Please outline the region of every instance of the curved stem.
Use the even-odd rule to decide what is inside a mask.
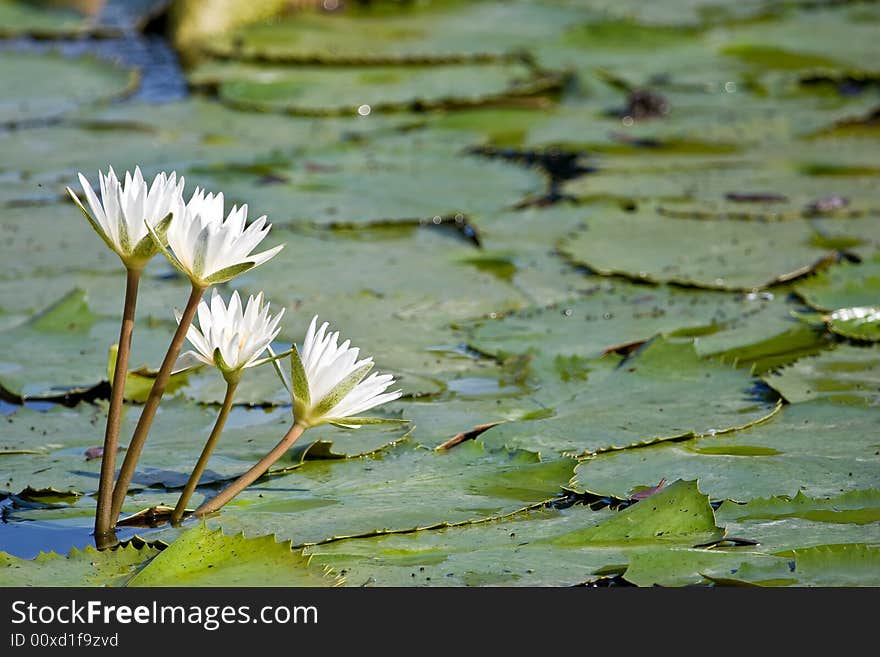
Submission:
[[[188,330],[190,326],[205,288],[194,284],[189,299],[171,343],[154,382],[131,439],[113,491],[111,515],[114,519],[118,517],[124,502],[126,494],[155,415]]]
[[[249,470],[224,489],[216,496],[196,509],[195,515],[200,517],[217,511],[265,473],[269,467],[279,460],[303,433],[306,427],[296,423],[271,451]]]
[[[228,415],[231,409],[238,381],[230,380],[227,384],[226,394],[222,406],[211,433],[203,449],[199,459],[182,492],[175,508],[171,516],[171,525],[178,525],[182,519],[189,501],[207,465],[209,459],[223,430]]]
[[[140,275],[140,271],[128,268],[127,273],[126,288],[123,314],[119,339],[104,440],[97,501],[94,531],[97,545],[106,545],[109,539],[116,540],[113,535],[112,506],[113,485],[119,441],[119,435],[133,328]]]

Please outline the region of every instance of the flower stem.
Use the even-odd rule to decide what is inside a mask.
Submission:
[[[140,274],[140,270],[128,268],[127,273],[125,300],[112,386],[104,440],[96,510],[94,533],[98,544],[104,545],[113,533],[112,506],[113,485],[119,441],[120,426],[134,321]]]
[[[199,459],[182,492],[171,516],[171,523],[175,525],[179,524],[186,510],[186,506],[194,491],[206,467],[211,454],[223,430],[228,415],[231,409],[238,381],[228,379],[226,394],[222,406],[211,433],[203,449]]]
[[[271,451],[267,454],[254,466],[210,500],[204,503],[196,509],[195,515],[200,517],[217,511],[265,473],[269,467],[281,458],[303,433],[306,427],[297,422]]]
[[[188,302],[145,404],[131,439],[113,491],[111,518],[118,518],[139,458],[160,402],[171,375],[172,370],[179,354],[205,288],[194,284]]]

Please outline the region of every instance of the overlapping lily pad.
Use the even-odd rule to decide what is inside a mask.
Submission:
[[[110,345],[118,341],[119,321],[97,317],[90,311],[85,293],[81,290],[74,289],[50,306],[24,323],[7,329],[0,334],[0,349],[4,354],[0,360],[0,382],[7,392],[20,397],[58,397],[92,388],[106,379],[107,359]],[[151,326],[147,323],[140,323],[136,330],[137,338],[133,345],[131,362],[159,362],[167,347],[173,332],[169,325],[161,323]]]
[[[876,348],[845,345],[838,345],[833,349],[811,357],[801,359],[794,363],[764,376],[764,380],[787,400],[794,403],[818,398],[843,404],[868,405],[874,406],[880,403],[880,351]]]
[[[729,365],[700,359],[690,343],[675,343],[657,338],[623,361],[612,354],[592,364],[596,373],[576,386],[577,394],[568,399],[560,395],[542,401],[552,410],[538,420],[505,423],[487,432],[481,439],[489,444],[506,444],[544,451],[587,454],[694,436],[722,433],[752,425],[773,415],[778,409],[777,400],[754,394],[754,381],[748,373]],[[622,452],[639,460],[640,449]]]
[[[833,497],[812,498],[800,493],[793,497],[759,498],[740,505],[726,500],[716,512],[719,524],[724,525],[730,536],[746,537],[759,543],[761,551],[773,554],[783,551],[832,543],[855,543],[876,542],[880,519],[876,489],[866,490],[856,490]]]
[[[54,55],[7,53],[0,57],[0,75],[6,81],[4,98],[0,105],[0,125],[10,125],[57,118],[83,105],[120,96],[134,89],[138,79],[135,73],[112,64],[88,58],[70,59]]]
[[[0,5],[0,37],[5,38],[23,36],[56,37],[66,37],[79,36],[87,30],[89,24],[85,16],[75,11],[58,8],[40,7],[26,1],[18,0],[1,0]]]
[[[800,587],[819,586],[879,586],[880,580],[877,575],[880,562],[880,546],[862,543],[848,544],[831,544],[787,551],[780,553],[781,558],[774,563],[758,565],[744,564],[732,574],[707,572],[707,576],[714,581],[722,584],[772,586],[796,586]]]
[[[793,362],[806,355],[813,355],[828,347],[833,337],[825,330],[818,315],[813,322],[797,316],[798,306],[782,293],[764,293],[760,294],[770,297],[767,304],[758,312],[747,314],[715,333],[695,336],[694,345],[697,353],[735,363],[738,367],[749,367],[753,373],[760,374]]]
[[[463,154],[464,143],[453,140],[438,144],[427,134],[414,133],[391,137],[372,143],[308,153],[293,160],[251,170],[224,166],[201,168],[188,176],[189,181],[209,189],[222,189],[230,201],[248,203],[252,211],[267,214],[276,225],[294,222],[326,225],[354,225],[398,223],[445,222],[453,227],[457,214],[462,221],[472,215],[495,214],[514,204],[518,199],[542,191],[545,181],[539,172],[500,162],[487,162],[480,158]]]
[[[549,5],[536,6],[527,2],[426,2],[406,6],[386,1],[342,7],[336,12],[301,11],[289,17],[243,27],[201,45],[211,54],[248,60],[314,63],[358,64],[469,61],[504,57],[530,46],[535,42],[556,37],[562,29],[582,16],[583,12],[573,8]],[[512,29],[498,30],[493,28],[502,24]]]
[[[686,547],[720,538],[724,531],[716,526],[711,507],[693,482],[676,482],[651,500],[620,512],[590,510],[584,507],[575,507],[562,512],[542,510],[497,521],[435,531],[349,540],[314,546],[307,549],[315,560],[346,572],[346,583],[351,585],[400,586],[573,585],[599,579],[602,570],[618,566],[623,570],[630,559],[644,549]],[[647,585],[672,582],[670,575],[658,571],[639,581]],[[689,574],[699,582],[702,578],[692,568]],[[740,553],[738,564],[746,557]]]
[[[794,496],[800,491],[811,497],[834,496],[844,492],[875,487],[880,444],[876,436],[876,409],[830,404],[818,400],[785,406],[772,421],[726,435],[705,436],[697,439],[599,455],[578,465],[572,486],[598,494],[627,498],[634,486],[653,485],[662,478],[697,478],[702,489],[713,499],[745,500],[776,495]]]
[[[457,66],[353,67],[328,68],[324,67],[291,67],[222,62],[209,62],[201,65],[190,73],[189,82],[197,87],[216,88],[220,99],[231,107],[260,111],[273,111],[305,116],[364,115],[374,112],[454,108],[505,102],[513,105],[518,98],[552,94],[561,88],[565,78],[561,74],[535,70],[520,64],[477,64]]]
[[[524,450],[488,450],[472,441],[445,452],[436,452],[410,443],[371,457],[341,461],[310,461],[290,474],[271,478],[246,490],[207,522],[212,526],[221,526],[226,532],[243,531],[249,536],[272,533],[279,539],[291,539],[295,545],[318,543],[336,537],[380,534],[465,523],[497,517],[540,504],[556,496],[570,476],[574,462],[565,458],[543,460],[538,454]]]
[[[603,274],[618,274],[637,280],[672,283],[723,290],[754,290],[785,282],[811,272],[829,262],[833,255],[831,250],[814,247],[810,240],[812,234],[808,223],[801,221],[773,223],[667,218],[648,210],[632,214],[599,213],[589,218],[586,228],[561,245],[563,252],[574,261]]]
[[[99,551],[90,546],[81,550],[73,549],[67,556],[54,553],[42,553],[32,560],[22,559],[0,551],[0,586],[11,586],[62,587],[67,586],[123,586],[142,565],[158,554],[159,550],[150,547],[136,548],[131,545],[112,550]]]
[[[872,259],[859,263],[841,263],[798,283],[795,287],[796,292],[811,306],[820,310],[832,311],[836,309],[869,306],[875,303],[880,295],[880,255],[875,255]]]
[[[129,580],[128,586],[294,586],[298,587],[319,586],[334,586],[342,583],[342,578],[321,567],[310,564],[311,559],[298,551],[292,550],[289,542],[277,542],[272,535],[247,539],[240,535],[229,536],[218,530],[208,530],[204,524],[200,524],[182,535]]]
[[[763,311],[770,303],[759,296],[746,297],[710,292],[695,292],[673,287],[637,285],[626,281],[594,279],[590,287],[579,297],[545,308],[534,308],[479,322],[470,332],[469,344],[479,351],[496,356],[528,353],[531,349],[549,357],[555,356],[589,358],[599,356],[606,350],[647,340],[658,334],[676,332],[711,333],[729,324]]]

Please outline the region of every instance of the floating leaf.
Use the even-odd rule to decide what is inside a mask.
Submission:
[[[794,403],[818,398],[843,404],[880,405],[880,352],[876,348],[839,345],[833,349],[812,357],[804,358],[779,370],[764,375],[764,380],[788,401]]]
[[[636,280],[674,283],[715,289],[748,290],[759,289],[788,281],[811,272],[830,261],[830,250],[818,249],[810,243],[811,229],[806,221],[791,221],[765,224],[730,220],[707,220],[670,218],[647,212],[630,215],[604,212],[593,216],[587,222],[587,228],[564,243],[561,248],[574,262],[587,266],[598,273],[623,275]]]
[[[856,340],[872,342],[880,341],[880,307],[874,306],[841,308],[832,312],[825,316],[829,328],[835,333],[844,337]]]
[[[781,559],[771,564],[762,565],[745,564],[729,577],[714,573],[707,573],[711,580],[725,584],[748,584],[766,586],[797,586],[801,587],[816,586],[824,587],[835,586],[879,586],[878,568],[880,561],[880,547],[868,544],[831,544],[787,551],[780,554]]]
[[[216,517],[209,519],[209,525],[223,527],[225,531],[243,531],[248,535],[273,533],[280,539],[291,539],[297,545],[317,543],[335,537],[382,534],[425,528],[436,528],[493,518],[538,505],[556,496],[570,476],[573,462],[568,459],[543,460],[536,453],[523,450],[487,450],[472,440],[451,450],[439,452],[405,444],[387,452],[368,457],[343,461],[309,461],[289,475],[273,477],[249,488],[224,507]]]
[[[690,343],[678,344],[656,338],[630,358],[577,386],[579,392],[569,399],[546,400],[556,410],[552,416],[536,420],[505,423],[486,432],[480,439],[489,444],[509,444],[545,451],[583,454],[618,449],[667,440],[727,432],[752,425],[773,415],[777,409],[776,401],[762,399],[751,394],[752,380],[748,373],[724,364],[698,359]],[[631,481],[629,488],[614,487],[620,498],[627,497],[626,491],[635,484],[648,484],[649,481]],[[654,483],[663,477],[672,478],[670,473],[656,470],[649,483]],[[613,365],[613,359],[609,356],[604,359],[607,365]]]
[[[137,86],[138,78],[136,72],[90,58],[71,59],[55,55],[43,54],[4,52],[0,60],[0,76],[6,81],[4,99],[0,106],[0,125],[11,125],[57,118],[81,105],[125,95]]]
[[[779,414],[767,422],[726,435],[707,436],[678,443],[669,443],[599,455],[578,465],[572,483],[573,489],[624,499],[635,485],[650,485],[662,477],[698,479],[701,487],[712,499],[746,500],[775,495],[795,495],[799,490],[811,497],[838,495],[842,492],[871,488],[876,485],[878,440],[874,426],[876,422],[876,410],[814,401],[784,406]]]
[[[795,291],[812,307],[820,310],[831,311],[841,308],[869,306],[875,303],[880,295],[880,253],[860,264],[846,263],[837,264],[796,284]]]
[[[209,530],[203,522],[179,537],[128,582],[128,586],[148,587],[155,586],[332,586],[342,584],[341,578],[321,567],[310,565],[311,558],[291,548],[290,541],[279,542],[272,536],[249,538],[239,535],[224,535],[221,530]]]
[[[189,83],[197,87],[217,88],[220,100],[237,109],[281,112],[303,116],[351,116],[394,111],[442,109],[504,103],[515,104],[517,98],[552,94],[561,88],[564,78],[561,74],[532,70],[521,64],[491,64],[454,66],[350,67],[329,68],[320,66],[290,68],[285,66],[259,65],[224,62],[207,62],[190,72]]]
[[[29,560],[19,558],[0,551],[0,586],[72,587],[93,586],[123,586],[142,565],[159,554],[159,550],[149,547],[138,549],[130,545],[114,549],[99,551],[90,546],[80,550],[74,549],[64,556],[54,553],[40,553],[35,559]]]

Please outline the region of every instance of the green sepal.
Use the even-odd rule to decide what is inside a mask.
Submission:
[[[257,367],[265,364],[271,362],[275,363],[278,361],[291,355],[294,349],[290,349],[275,355],[270,349],[271,356],[269,357],[263,358],[253,362],[249,367]],[[284,381],[285,387],[289,390],[286,381]]]
[[[131,254],[130,260],[145,262],[152,258],[158,251],[156,244],[156,239],[152,234],[148,234],[138,242]],[[155,225],[154,229],[155,233],[161,239],[164,244],[167,240],[167,231],[174,213],[170,213]]]
[[[224,268],[203,279],[205,283],[212,285],[225,282],[233,278],[238,275],[247,271],[255,266],[255,262],[248,261],[248,262],[241,263]]]
[[[149,233],[153,240],[155,245],[158,249],[169,261],[175,268],[195,283],[192,273],[185,269],[177,259],[164,244],[161,236],[145,221],[145,224]]]
[[[275,371],[291,398],[293,397],[291,386],[287,379],[270,344],[267,349],[271,357],[271,362]]]
[[[226,376],[226,374],[235,371],[225,360],[219,347],[214,350],[212,357],[215,364],[222,373]]]
[[[304,368],[298,348],[294,346],[291,352],[290,358],[291,381],[293,400],[304,408],[308,408],[311,403],[309,388]]]
[[[67,186],[66,190],[94,230],[111,250],[122,256],[117,248],[106,234],[99,224],[84,207],[81,202],[71,188]]]
[[[356,387],[373,367],[373,363],[366,363],[348,375],[339,383],[316,404],[311,414],[314,417],[319,418],[330,411]]]

